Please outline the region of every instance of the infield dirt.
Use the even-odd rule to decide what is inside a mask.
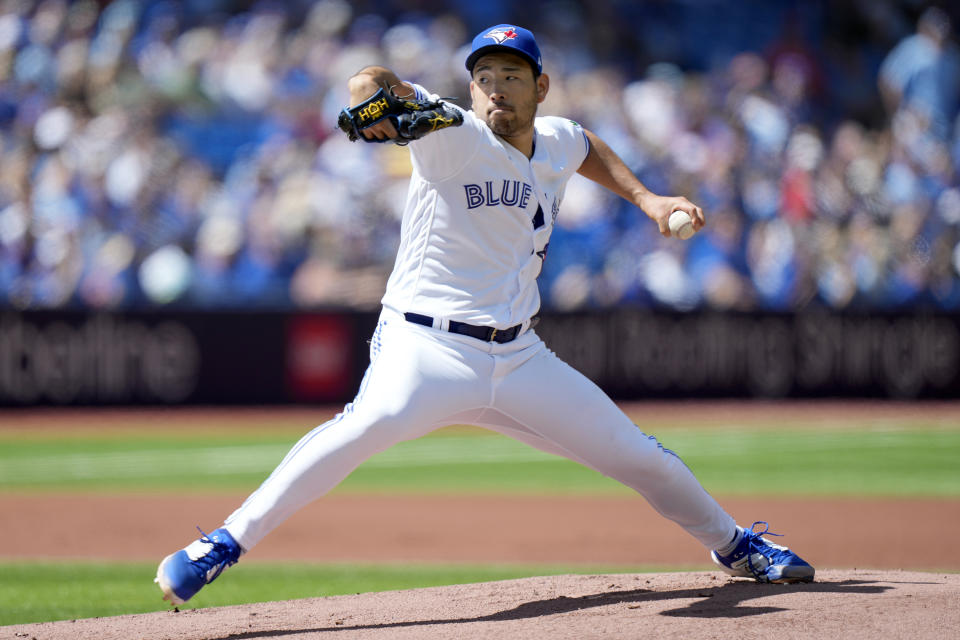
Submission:
[[[660,516],[640,497],[448,496],[331,495],[302,509],[245,556],[243,562],[284,560],[327,562],[522,563],[529,564],[659,566],[695,569],[711,566],[703,549],[694,539]],[[4,532],[0,557],[132,560],[157,560],[195,538],[197,524],[209,532],[242,502],[244,494],[207,496],[0,494],[0,531]],[[786,535],[778,539],[817,567],[960,571],[960,548],[942,543],[943,532],[960,531],[960,501],[947,499],[893,500],[745,498],[721,499],[721,503],[740,522],[747,525],[760,518],[771,522],[771,531]]]

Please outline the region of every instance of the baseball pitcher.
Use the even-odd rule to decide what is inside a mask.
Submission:
[[[766,582],[812,581],[815,569],[792,552],[762,537],[768,530],[742,529],[706,491],[679,457],[636,426],[602,390],[551,352],[533,330],[540,304],[537,282],[568,179],[576,172],[612,190],[646,214],[665,236],[670,236],[668,220],[673,211],[684,211],[698,230],[705,223],[703,210],[685,198],[660,196],[648,191],[608,145],[581,125],[561,117],[536,117],[550,87],[533,33],[516,25],[497,25],[477,34],[466,62],[473,109],[466,111],[378,66],[364,68],[349,80],[350,103],[337,123],[353,141],[408,144],[413,169],[403,218],[397,258],[382,300],[382,312],[370,344],[370,363],[356,396],[335,418],[311,431],[296,444],[266,481],[216,530],[162,560],[156,579],[166,599],[177,605],[188,600],[298,509],[329,492],[363,461],[392,445],[452,424],[472,424],[488,428],[550,453],[567,457],[631,487],[703,545],[717,565],[727,573]]]

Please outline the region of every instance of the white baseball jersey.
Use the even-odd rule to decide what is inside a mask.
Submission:
[[[410,146],[413,169],[401,227],[401,239],[397,259],[382,303],[398,313],[413,312],[439,318],[504,329],[527,322],[540,308],[537,280],[567,181],[581,165],[590,149],[582,126],[564,118],[539,116],[535,121],[534,153],[531,159],[492,132],[472,111],[463,111],[463,124],[427,136]],[[427,91],[416,85],[418,99],[427,97]]]

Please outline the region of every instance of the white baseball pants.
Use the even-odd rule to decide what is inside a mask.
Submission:
[[[224,526],[247,552],[297,510],[329,492],[365,460],[399,442],[414,439],[447,425],[468,424],[488,428],[544,451],[569,458],[618,481],[642,494],[659,513],[681,526],[709,550],[727,545],[736,532],[735,522],[703,488],[681,459],[640,430],[597,386],[550,351],[531,329],[507,344],[487,343],[473,338],[413,324],[385,308],[371,341],[371,361],[354,401],[333,419],[304,435],[262,485],[226,521]]]

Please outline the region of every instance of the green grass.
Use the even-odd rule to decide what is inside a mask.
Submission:
[[[383,565],[313,565],[274,563],[267,565],[252,562],[229,568],[230,576],[201,591],[185,608],[197,608],[293,599],[501,580],[543,575],[626,573],[669,570],[662,568],[588,567],[467,565],[461,566]],[[0,564],[0,625],[7,625],[142,613],[166,610],[170,607],[160,599],[160,591],[152,582],[156,569],[155,564],[110,563],[10,562]]]
[[[661,443],[678,453],[712,493],[727,495],[767,495],[960,497],[960,427],[866,424],[786,430],[738,428],[720,426],[667,428],[660,433]],[[245,433],[225,439],[223,434],[200,430],[157,436],[153,431],[98,434],[62,431],[56,433],[0,433],[0,491],[69,490],[119,491],[162,490],[249,491],[259,485],[298,438],[287,430],[277,433]],[[539,452],[515,441],[486,431],[460,428],[398,445],[368,460],[338,488],[339,492],[590,494],[615,494],[629,491],[613,481],[569,461]]]

